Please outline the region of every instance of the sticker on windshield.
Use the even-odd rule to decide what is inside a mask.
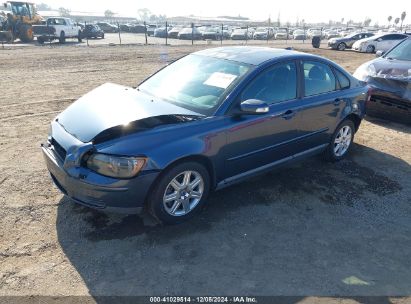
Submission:
[[[222,88],[225,89],[238,77],[236,75],[223,73],[218,72],[214,72],[204,83],[206,85]]]

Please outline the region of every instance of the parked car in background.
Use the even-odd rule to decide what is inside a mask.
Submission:
[[[377,51],[378,58],[361,65],[354,74],[354,77],[362,81],[366,81],[372,88],[370,101],[367,104],[367,115],[378,116],[407,124],[411,124],[411,37],[404,40],[388,52]]]
[[[96,23],[100,28],[102,30],[106,33],[117,33],[118,31],[118,27],[115,25],[105,22],[98,22]]]
[[[311,29],[308,31],[307,32],[307,36],[308,38],[319,37],[323,37],[323,33],[321,29],[317,29],[315,28],[316,29]]]
[[[120,24],[120,30],[123,32],[130,32],[130,24]]]
[[[181,29],[178,34],[178,39],[187,40],[189,40],[193,39],[194,40],[198,40],[202,39],[202,33],[196,27],[190,28],[192,27],[189,27]]]
[[[304,31],[305,30],[298,29],[293,31],[293,39],[296,40],[303,40],[307,39],[306,35]]]
[[[354,43],[352,48],[357,51],[362,52],[373,53],[380,50],[385,52],[387,51],[399,43],[399,42],[408,37],[409,36],[405,34],[401,34],[395,33],[397,34],[382,34],[359,40]]]
[[[221,29],[216,27],[206,27],[208,28],[204,28],[202,32],[201,30],[202,38],[202,39],[207,40],[220,40],[221,38]]]
[[[258,27],[253,34],[253,39],[258,40],[267,40],[272,38],[273,36],[273,32],[271,28],[263,27]]]
[[[168,31],[168,37],[171,38],[178,38],[178,36],[179,32],[183,29],[180,27],[174,27]]]
[[[352,48],[353,45],[356,41],[374,36],[374,34],[372,33],[353,33],[343,37],[337,38],[333,38],[328,41],[328,47],[334,49],[342,51],[348,48]]]
[[[65,43],[67,38],[74,38],[81,42],[82,40],[82,35],[81,28],[75,24],[75,23],[72,19],[63,17],[51,17],[46,20],[44,25],[33,25],[32,27],[34,35],[39,43],[42,44],[46,41],[58,40],[61,44]]]
[[[165,38],[167,35],[167,31],[165,27],[159,27],[154,30],[154,34],[153,35],[154,37]]]
[[[153,36],[154,34],[154,32],[157,27],[157,25],[153,24],[150,24],[146,25],[146,31],[148,36]]]
[[[339,33],[337,32],[339,31],[331,30],[325,33],[325,38],[328,39],[340,37]]]
[[[133,33],[138,33],[143,34],[141,33],[146,33],[146,26],[143,25],[145,24],[131,24],[130,27],[130,32]]]
[[[210,191],[221,189],[278,166],[320,153],[329,161],[339,161],[349,153],[354,137],[364,115],[368,89],[364,83],[357,80],[335,63],[322,57],[281,49],[250,47],[227,47],[202,50],[174,62],[148,78],[135,89],[115,84],[105,84],[88,93],[72,104],[52,121],[47,142],[41,146],[47,167],[56,186],[76,203],[101,210],[135,213],[145,209],[163,223],[177,224],[197,214],[206,203]]]
[[[238,28],[236,29],[234,29],[231,35],[231,39],[234,40],[243,40],[250,39],[252,37],[248,29]]]
[[[276,32],[275,37],[276,40],[280,40],[289,39],[289,37],[288,28],[278,28]]]
[[[105,34],[98,25],[94,24],[86,24],[83,30],[82,31],[81,35],[83,39],[85,38],[89,39],[94,38],[100,38],[104,39],[105,38]]]

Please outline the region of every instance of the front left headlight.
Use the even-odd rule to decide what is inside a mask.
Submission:
[[[86,166],[91,170],[103,175],[111,177],[120,178],[130,178],[136,176],[144,166],[146,162],[146,158],[140,157],[128,157],[116,156],[98,153],[89,155],[86,161]]]

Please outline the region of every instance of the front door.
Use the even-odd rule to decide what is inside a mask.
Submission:
[[[297,70],[295,61],[277,64],[260,73],[243,91],[238,101],[238,106],[243,100],[256,99],[266,102],[270,109],[268,113],[262,114],[253,114],[235,115],[227,117],[231,126],[227,131],[227,144],[225,148],[226,162],[226,177],[237,175],[291,156],[295,152],[294,139],[300,135],[299,124],[300,118],[299,105],[300,101],[297,94]]]

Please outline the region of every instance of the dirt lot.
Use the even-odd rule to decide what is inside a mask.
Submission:
[[[353,151],[348,159],[337,164],[324,163],[315,158],[281,169],[213,194],[206,209],[195,219],[185,224],[173,227],[157,226],[150,217],[107,215],[74,205],[53,187],[44,165],[39,146],[46,137],[49,123],[55,115],[84,93],[105,82],[134,85],[169,61],[199,48],[190,46],[170,47],[153,46],[115,47],[102,46],[90,48],[69,46],[45,47],[20,48],[0,51],[2,65],[0,111],[0,295],[157,295],[162,294],[185,295],[279,295],[362,296],[381,295],[398,296],[411,294],[411,128],[378,120],[365,121],[357,134]],[[374,57],[369,55],[325,50],[314,50],[305,45],[306,50],[320,54],[336,61],[352,72],[362,63]]]

